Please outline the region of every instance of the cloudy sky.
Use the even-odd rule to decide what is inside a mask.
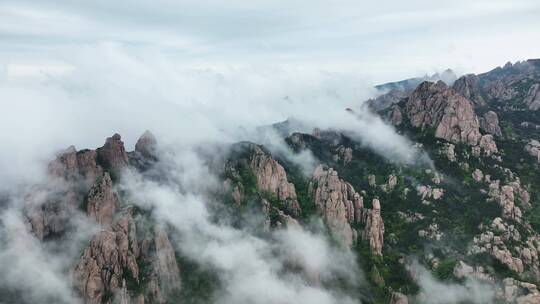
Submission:
[[[0,68],[12,77],[45,70],[50,73],[62,73],[70,69],[69,57],[80,48],[102,43],[117,43],[134,52],[158,51],[185,65],[201,67],[252,65],[275,65],[307,69],[356,73],[376,83],[437,71],[449,67],[462,72],[481,72],[506,62],[540,57],[540,2],[536,0],[476,0],[430,1],[418,0],[400,1],[380,0],[376,1],[348,0],[325,1],[313,0],[270,1],[264,0],[249,1],[241,0],[219,1],[204,0],[114,1],[99,0],[93,1],[67,0],[45,1],[1,0],[0,6]]]
[[[58,0],[54,1],[0,0],[0,131],[0,142],[11,149],[0,150],[0,181],[14,181],[20,176],[35,177],[57,150],[73,145],[80,149],[100,146],[107,137],[118,131],[131,150],[138,136],[147,128],[163,139],[183,142],[248,139],[237,130],[254,130],[256,126],[274,123],[292,117],[323,127],[337,127],[356,131],[363,141],[378,150],[403,152],[402,159],[410,159],[411,152],[404,139],[398,139],[391,128],[366,116],[359,121],[343,110],[348,107],[358,110],[362,102],[374,95],[373,84],[432,73],[451,67],[459,73],[486,71],[507,62],[540,57],[540,4],[539,0],[367,1],[354,0],[224,1],[199,0],[195,1],[104,1]],[[405,148],[388,147],[391,143]]]

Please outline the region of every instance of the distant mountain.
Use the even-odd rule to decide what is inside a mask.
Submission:
[[[441,73],[436,73],[431,76],[427,75],[420,77],[411,78],[395,82],[390,82],[374,86],[376,89],[382,91],[399,90],[404,91],[408,91],[412,90],[422,82],[425,81],[430,81],[435,82],[441,80],[447,84],[451,86],[456,79],[457,81],[457,76],[454,71],[450,69],[446,69]]]
[[[456,74],[451,69],[447,69],[441,73],[436,73],[430,76],[426,75],[423,77],[411,78],[400,81],[387,83],[374,86],[380,93],[380,95],[374,99],[371,99],[367,101],[368,106],[376,111],[384,109],[399,101],[405,97],[421,83],[425,81],[431,81],[433,82],[442,81],[448,85],[452,85],[457,79]]]

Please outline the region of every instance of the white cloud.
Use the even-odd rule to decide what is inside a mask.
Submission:
[[[360,303],[344,294],[339,294],[305,278],[300,271],[287,271],[287,265],[294,261],[312,277],[321,278],[320,283],[339,276],[344,277],[351,282],[360,282],[354,255],[345,249],[333,248],[321,235],[294,228],[278,231],[268,239],[259,236],[251,231],[261,231],[263,221],[256,221],[257,213],[250,217],[253,227],[234,228],[223,218],[224,214],[212,214],[207,205],[209,198],[205,197],[203,189],[210,186],[208,180],[211,175],[208,171],[202,172],[200,168],[200,161],[194,163],[192,158],[181,153],[170,159],[174,164],[165,165],[167,171],[162,171],[160,176],[171,174],[182,180],[182,191],[178,191],[179,185],[176,181],[169,183],[153,182],[132,171],[125,171],[120,188],[128,194],[129,200],[145,208],[152,208],[154,215],[160,223],[167,223],[178,230],[177,246],[184,255],[213,270],[223,284],[216,292],[220,303],[250,303],[259,304],[282,303],[315,303],[319,304]],[[215,221],[216,215],[222,221]],[[185,184],[192,185],[185,188]]]
[[[310,132],[313,127],[344,129],[354,133],[359,139],[379,152],[392,151],[391,159],[411,161],[416,153],[406,139],[398,135],[378,118],[361,113],[359,118],[344,110],[349,107],[359,109],[361,102],[370,96],[372,89],[360,78],[350,74],[305,71],[301,69],[264,66],[234,67],[209,69],[188,67],[176,63],[163,53],[150,50],[135,52],[118,44],[104,43],[96,47],[90,46],[73,49],[73,53],[66,55],[62,67],[70,67],[66,73],[57,73],[58,69],[51,71],[36,69],[40,73],[16,77],[11,77],[0,84],[0,104],[5,118],[0,121],[0,140],[8,149],[0,149],[0,179],[7,182],[1,187],[8,187],[24,178],[36,180],[43,176],[45,164],[53,158],[54,152],[73,144],[80,149],[102,146],[105,138],[115,132],[122,134],[129,150],[145,129],[153,130],[163,142],[179,142],[186,146],[203,142],[231,142],[248,139],[270,144],[282,152],[287,150],[282,141],[263,137],[253,132],[257,126],[272,124],[293,117],[305,122]],[[307,168],[314,166],[314,159],[305,153],[295,158]]]
[[[420,265],[416,260],[408,265],[408,268],[420,288],[420,293],[417,297],[420,303],[431,304],[454,304],[466,302],[466,303],[483,304],[493,303],[495,295],[495,286],[487,282],[483,282],[472,278],[467,278],[464,284],[442,282],[435,278],[424,266]]]

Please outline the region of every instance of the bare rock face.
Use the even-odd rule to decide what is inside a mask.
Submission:
[[[530,200],[530,195],[528,191],[524,188],[521,185],[519,179],[518,180],[508,183],[508,185],[512,187],[514,192],[518,195],[521,203],[521,206],[525,208],[529,208],[531,207]]]
[[[335,151],[337,153],[333,155],[333,160],[337,162],[342,160],[343,164],[347,164],[351,162],[353,157],[353,152],[352,148],[343,146],[343,145],[338,146]]]
[[[357,232],[351,227],[352,222],[365,225],[361,235],[363,239],[369,242],[372,253],[376,255],[382,256],[382,249],[384,242],[384,225],[383,220],[380,214],[380,202],[376,199],[373,200],[373,209],[365,208],[362,196],[354,190],[351,184],[339,178],[337,171],[319,165],[314,172],[313,179],[316,182],[317,188],[312,190],[316,206],[323,216],[325,222],[334,236],[344,244],[350,247],[355,241]]]
[[[540,163],[540,142],[536,140],[530,140],[525,146],[525,151],[529,153],[532,156],[536,158],[537,158],[538,163]]]
[[[96,304],[100,304],[106,295],[116,293],[120,291],[122,282],[125,277],[129,277],[138,282],[139,280],[139,268],[136,261],[139,254],[135,225],[132,218],[131,211],[127,211],[109,230],[103,230],[94,236],[89,246],[85,249],[74,270],[74,284],[86,303]]]
[[[144,157],[150,159],[154,159],[156,156],[156,151],[157,141],[153,134],[151,133],[147,130],[138,140],[135,146],[135,151],[139,153]]]
[[[498,152],[498,149],[496,144],[494,140],[493,139],[493,135],[487,134],[489,135],[483,135],[480,140],[479,145],[480,148],[484,150],[484,155],[486,156],[490,156]]]
[[[487,111],[479,120],[480,124],[480,128],[484,130],[486,132],[495,136],[501,137],[502,133],[499,125],[499,121],[498,117],[496,113],[492,111]]]
[[[453,89],[460,94],[466,98],[472,101],[475,105],[480,106],[485,105],[486,103],[479,91],[477,86],[478,78],[475,74],[469,74],[464,76],[463,76],[456,80],[453,85]]]
[[[501,187],[501,191],[499,197],[499,203],[503,209],[503,216],[507,218],[513,219],[520,222],[521,216],[521,211],[519,207],[515,206],[515,201],[514,190],[510,185],[506,185]]]
[[[530,110],[536,111],[536,110],[540,109],[540,83],[539,85],[538,83],[531,86],[524,101],[528,106]]]
[[[88,215],[96,219],[96,221],[102,225],[109,225],[111,224],[119,204],[117,196],[113,189],[112,181],[108,173],[106,171],[96,182],[92,187],[88,193],[87,208]]]
[[[116,133],[112,137],[108,137],[103,147],[97,149],[97,153],[100,160],[109,168],[115,169],[119,169],[123,167],[128,164],[128,155],[125,149],[120,135]]]
[[[470,101],[447,86],[442,81],[436,83],[422,82],[411,95],[405,106],[407,114],[412,126],[424,129],[432,127],[435,128],[435,136],[457,144],[462,142],[473,146],[477,144],[481,136],[479,129],[479,123]]]
[[[349,223],[349,219],[354,217],[354,205],[353,201],[355,192],[352,186],[339,178],[337,172],[332,169],[325,170],[321,165],[315,171],[313,180],[317,181],[317,188],[314,193],[315,203],[323,215],[325,221],[334,235],[347,246],[352,246],[353,242],[353,231]]]
[[[83,253],[73,271],[74,285],[83,298],[85,303],[110,303],[111,295],[122,303],[145,303],[145,300],[154,303],[165,303],[165,295],[172,291],[180,288],[180,273],[176,260],[174,250],[165,231],[160,226],[154,226],[153,230],[147,231],[138,227],[130,209],[126,209],[118,216],[110,227],[97,233]],[[127,290],[125,283],[126,279],[137,284],[144,284],[143,292],[138,294],[133,290]],[[149,267],[142,278],[140,266],[142,262]],[[138,231],[142,232],[144,236],[142,240],[138,238]]]
[[[170,292],[171,290],[180,288],[180,272],[176,260],[174,250],[165,231],[157,225],[154,228],[154,239],[156,254],[154,265],[154,269],[156,273],[163,291]]]
[[[397,183],[397,176],[393,174],[391,174],[388,179],[387,189],[390,190],[392,190],[396,187]]]
[[[398,126],[402,124],[403,120],[403,115],[399,106],[394,106],[392,111],[391,114],[390,119],[391,123],[395,126]]]
[[[287,175],[284,168],[274,159],[257,146],[253,145],[253,155],[251,158],[250,166],[257,180],[257,186],[259,190],[266,191],[275,195],[281,201],[286,202],[287,210],[294,216],[299,216],[301,209],[298,202],[294,184],[288,182]]]
[[[368,214],[366,221],[366,225],[363,234],[362,234],[364,239],[369,240],[371,250],[374,255],[382,256],[382,251],[384,243],[384,223],[382,217],[380,213],[380,203],[378,199],[373,199],[372,204],[372,209],[367,212]]]
[[[49,164],[49,171],[52,176],[61,177],[67,180],[72,180],[80,176],[93,180],[103,172],[102,168],[97,163],[97,155],[96,151],[88,150],[76,151],[75,147],[71,146],[69,148],[59,154],[56,159]]]
[[[481,235],[474,237],[471,249],[471,253],[475,254],[486,252],[519,275],[531,275],[538,280],[540,277],[539,260],[540,244],[539,240],[540,238],[536,233],[524,239],[514,224],[507,223],[504,219],[499,217],[494,219],[490,226],[484,227],[485,231]]]
[[[540,293],[535,285],[527,282],[522,282],[512,278],[505,278],[503,281],[504,286],[502,299],[504,299],[507,303],[530,304],[540,303]]]

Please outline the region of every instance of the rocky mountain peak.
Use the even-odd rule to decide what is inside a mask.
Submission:
[[[301,211],[294,184],[290,183],[287,178],[287,174],[283,166],[276,161],[272,156],[268,154],[256,145],[252,145],[251,148],[250,167],[257,180],[257,188],[262,191],[266,191],[275,195],[278,200],[285,202],[287,210],[294,216],[298,216]]]
[[[436,83],[426,82],[421,83],[412,93],[405,105],[405,112],[412,126],[423,129],[430,128],[435,128],[435,137],[441,138],[451,142],[459,143],[462,142],[473,146],[477,144],[481,136],[479,129],[479,123],[471,102],[441,81]]]
[[[120,169],[128,164],[128,155],[125,149],[123,141],[122,142],[121,137],[117,132],[111,137],[107,138],[105,143],[102,147],[97,149],[98,156],[105,166],[112,169]]]
[[[150,131],[146,130],[141,136],[138,140],[135,146],[135,151],[141,154],[143,157],[148,158],[155,158],[156,156],[156,151],[157,141],[155,137]]]
[[[478,76],[472,74],[468,74],[461,77],[455,81],[452,87],[457,92],[466,98],[473,102],[474,105],[478,106],[482,106],[486,104],[484,99],[479,91],[477,82],[479,81]]]
[[[353,186],[339,177],[337,170],[320,165],[315,170],[313,176],[313,180],[318,187],[312,188],[314,200],[317,207],[333,235],[344,244],[351,247],[358,237],[358,233],[351,225],[358,224],[365,225],[360,235],[363,239],[368,241],[373,254],[381,256],[384,239],[384,224],[380,212],[381,207],[378,199],[374,199],[372,203],[372,209],[365,208],[362,195],[356,192]]]

